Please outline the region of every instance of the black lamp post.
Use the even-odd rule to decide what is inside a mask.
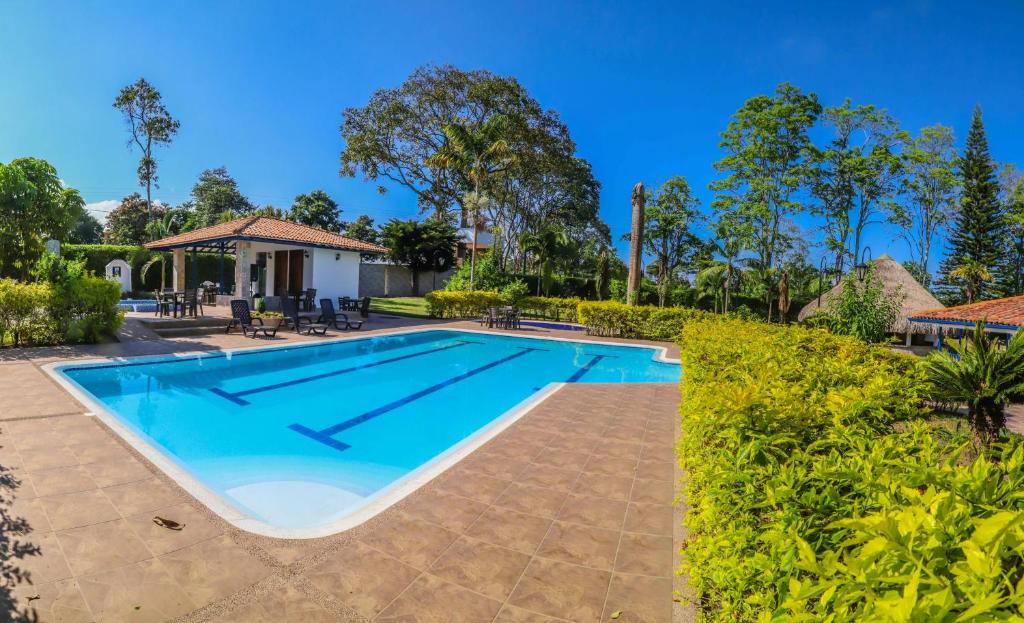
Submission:
[[[873,260],[870,247],[866,246],[862,251],[860,261],[855,267],[857,275],[858,281],[863,281],[866,277],[870,262]]]

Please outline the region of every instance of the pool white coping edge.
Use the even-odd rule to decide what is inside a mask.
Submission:
[[[100,358],[78,361],[57,361],[40,366],[51,378],[80,402],[92,410],[91,415],[97,417],[134,449],[195,498],[227,522],[238,529],[264,536],[283,539],[307,539],[327,537],[360,525],[406,497],[456,464],[505,430],[567,383],[550,383],[486,425],[377,494],[370,496],[370,501],[351,513],[331,523],[312,528],[281,528],[251,517],[230,504],[219,494],[208,488],[153,445],[135,433],[103,404],[95,399],[61,372],[62,368],[104,364],[166,360],[170,358],[186,358],[206,355],[313,346],[356,339],[411,334],[429,331],[494,334],[525,339],[587,343],[655,350],[654,361],[679,364],[679,360],[667,358],[667,347],[603,341],[520,335],[502,332],[437,327],[381,333],[354,335],[309,342],[206,351],[192,351],[181,353],[127,357]]]

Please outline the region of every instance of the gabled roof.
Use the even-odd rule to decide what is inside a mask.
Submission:
[[[980,319],[990,326],[1015,327],[1024,326],[1024,296],[1015,296],[1006,298],[984,301],[941,309],[925,310],[916,314],[911,318],[914,322],[970,326]]]
[[[885,294],[889,296],[895,295],[902,296],[900,312],[890,331],[903,334],[908,328],[908,318],[924,310],[942,308],[942,304],[925,288],[899,263],[894,260],[887,254],[883,254],[871,262],[874,268],[876,277],[881,280]],[[799,312],[798,320],[802,321],[820,311],[824,313],[841,292],[845,281],[857,277],[846,274],[835,287],[822,295],[820,309],[816,297]]]
[[[146,248],[154,250],[166,250],[185,247],[211,245],[218,243],[246,240],[271,242],[373,253],[387,253],[387,248],[312,227],[267,216],[250,216],[183,233],[145,244]]]

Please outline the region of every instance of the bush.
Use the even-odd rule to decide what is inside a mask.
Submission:
[[[506,300],[501,293],[492,291],[456,291],[438,290],[425,294],[429,314],[433,317],[444,318],[469,318],[477,316],[481,308],[506,305]]]
[[[496,254],[489,252],[482,252],[477,258],[473,275],[473,289],[478,290],[492,291],[502,289],[515,279],[502,271],[497,260]],[[470,280],[471,264],[468,257],[450,278],[445,287],[446,291],[470,291]]]
[[[686,322],[679,338],[683,366],[681,464],[686,471],[687,518],[686,569],[699,596],[705,621],[932,621],[1009,620],[1020,616],[1019,605],[1024,597],[1022,542],[1024,538],[1024,449],[1017,440],[999,447],[995,456],[967,463],[958,451],[965,438],[935,431],[923,418],[924,375],[920,361],[821,330],[707,317]]]
[[[59,332],[54,319],[47,313],[53,296],[52,288],[47,284],[33,284],[17,283],[9,279],[0,279],[0,347],[7,343],[17,346],[40,343],[44,344],[54,341]]]
[[[562,298],[529,296],[522,299],[519,306],[525,314],[534,317],[552,319],[562,321],[573,322],[577,321],[577,308],[582,300],[578,298]]]
[[[696,309],[681,307],[631,306],[615,301],[593,302],[585,301],[578,304],[578,321],[586,326],[588,334],[601,336],[656,340],[662,341],[676,339],[684,324],[693,319],[704,317],[707,313]]]

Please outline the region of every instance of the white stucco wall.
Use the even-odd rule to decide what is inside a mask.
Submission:
[[[341,296],[358,297],[360,254],[356,252],[338,251],[327,249],[315,249],[311,254],[311,287],[317,288],[317,306],[320,298],[329,298],[336,303],[336,299]]]

